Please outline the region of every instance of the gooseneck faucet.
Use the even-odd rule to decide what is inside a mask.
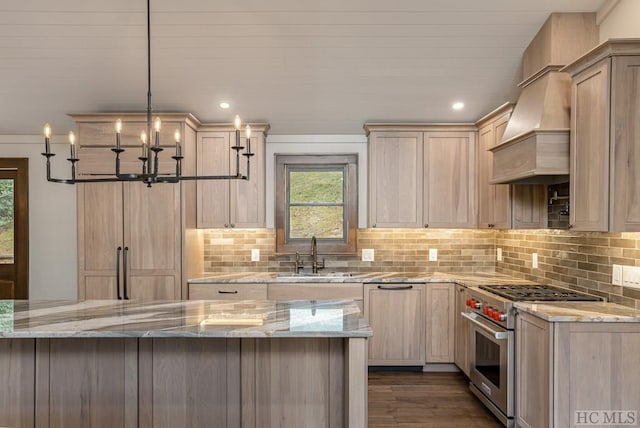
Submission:
[[[319,269],[324,269],[325,265],[324,258],[321,263],[318,262],[317,241],[316,237],[312,235],[311,242],[311,248],[312,268],[312,272],[313,274],[317,274]]]

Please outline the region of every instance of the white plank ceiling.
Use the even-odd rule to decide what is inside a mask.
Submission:
[[[507,100],[516,100],[522,52],[551,12],[596,11],[605,0],[151,0],[152,66],[153,110],[191,112],[204,122],[230,122],[236,112],[248,120],[270,122],[272,134],[360,134],[365,121],[442,122],[474,121]],[[48,120],[59,134],[72,127],[67,112],[144,111],[146,107],[146,0],[1,0],[0,5],[0,134],[36,134]],[[459,100],[466,103],[464,111],[452,111],[451,104]],[[231,108],[225,111],[217,106],[222,101],[229,101]]]

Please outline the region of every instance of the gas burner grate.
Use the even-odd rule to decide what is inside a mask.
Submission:
[[[577,291],[549,285],[482,285],[480,288],[507,299],[514,301],[602,301],[602,298]]]

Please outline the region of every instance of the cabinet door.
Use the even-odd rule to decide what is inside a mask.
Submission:
[[[197,228],[220,228],[229,227],[230,223],[229,212],[229,180],[198,180],[196,184],[197,204]],[[230,141],[230,132],[204,132],[198,133],[197,142],[197,175],[228,175],[230,171],[229,159]]]
[[[545,185],[511,185],[512,221],[514,229],[530,229],[547,228],[547,222],[548,214],[547,210],[546,189]]]
[[[530,428],[548,427],[553,425],[550,420],[551,392],[552,379],[550,369],[551,354],[550,335],[550,324],[543,320],[523,313],[516,318],[516,380],[516,416],[518,426]]]
[[[369,339],[369,365],[423,365],[425,348],[424,333],[424,287],[419,284],[387,284],[383,285],[367,285],[365,295],[365,316],[368,320],[374,333],[373,337]]]
[[[492,198],[492,222],[496,228],[510,228],[512,223],[510,204],[510,186],[506,184],[499,184],[497,185],[490,185],[493,187]],[[508,113],[497,119],[494,124],[494,146],[501,142],[509,120],[511,113]],[[489,151],[491,162],[489,171],[493,171],[493,153]]]
[[[478,129],[478,144],[479,148],[478,155],[478,206],[479,228],[494,227],[494,206],[493,201],[495,198],[495,185],[488,184],[491,178],[492,166],[492,153],[488,150],[493,147],[494,139],[494,127],[492,122]]]
[[[123,264],[127,266],[127,297],[134,299],[151,300],[180,299],[181,257],[180,186],[172,184],[156,184],[149,188],[141,183],[126,183],[124,197],[125,248],[123,254],[126,260]]]
[[[571,131],[570,145],[571,160],[570,181],[570,224],[575,230],[598,231],[607,231],[609,220],[608,216],[609,200],[609,84],[609,59],[596,66],[574,77],[572,85]]]
[[[422,133],[414,132],[371,132],[369,140],[369,226],[374,227],[422,227],[422,208],[423,146]]]
[[[640,102],[640,56],[620,56],[613,60],[612,76],[611,125],[610,137],[612,142],[611,152],[614,156],[610,200],[612,205],[610,231],[636,232],[640,231]]]
[[[38,377],[36,384],[36,426],[61,427],[136,427],[138,420],[138,352],[137,339],[100,338],[96,339],[84,338],[72,339],[39,339],[37,343],[36,370]]]
[[[0,342],[0,378],[2,382],[3,391],[0,395],[0,426],[7,427],[34,427],[35,383],[35,352],[34,339],[13,339],[3,338]],[[8,300],[7,304],[14,304]]]
[[[118,274],[118,255],[123,249],[123,185],[119,183],[91,183],[91,184],[77,184],[78,230],[78,260],[79,266],[78,293],[80,299],[116,299],[118,292],[117,288]],[[120,263],[120,277],[122,274],[122,267]]]
[[[470,332],[469,321],[460,314],[469,312],[466,302],[468,295],[466,287],[459,285],[456,286],[454,325],[455,331],[454,362],[468,377],[470,370],[469,364]]]
[[[423,214],[425,222],[428,227],[451,228],[474,228],[477,222],[476,207],[476,180],[475,136],[473,132],[425,132],[424,137],[424,179]]]
[[[259,134],[251,137],[251,150],[255,155],[251,158],[249,180],[230,180],[229,227],[247,228],[254,228],[265,227],[265,148],[263,135]],[[246,157],[240,155],[240,174],[246,174]],[[235,151],[231,151],[231,165],[233,165],[233,172],[235,172],[235,161],[236,163]],[[246,146],[246,139],[243,139],[242,146]]]
[[[454,362],[454,340],[455,336],[454,329],[455,318],[454,314],[455,308],[455,285],[452,283],[431,283],[425,285],[426,291],[426,308],[425,312],[426,320],[426,350],[425,361],[428,363],[450,363]]]

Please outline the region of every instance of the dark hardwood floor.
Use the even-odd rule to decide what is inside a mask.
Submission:
[[[503,428],[502,424],[473,396],[468,387],[468,379],[461,373],[384,372],[370,372],[368,392],[368,428],[398,427],[415,428]]]

